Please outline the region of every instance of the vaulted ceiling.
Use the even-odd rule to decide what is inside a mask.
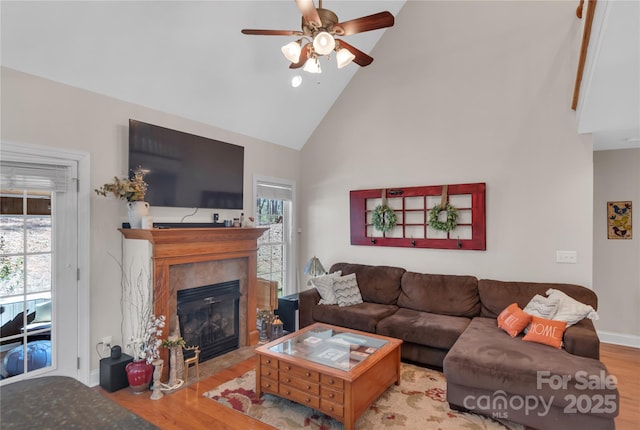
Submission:
[[[293,1],[66,1],[3,1],[1,5],[2,65],[14,69],[205,123],[272,143],[298,149],[302,147],[356,72],[365,73],[385,58],[379,58],[364,69],[352,64],[338,71],[334,59],[321,61],[323,73],[318,76],[290,68],[279,47],[296,38],[273,36],[250,36],[239,33],[242,28],[286,29],[299,30],[301,21],[298,9]],[[638,1],[598,1],[599,6],[611,3],[611,9],[601,8],[594,24],[596,39],[587,68],[577,118],[579,131],[594,133],[594,148],[640,147],[640,78]],[[344,21],[387,10],[397,17],[395,27],[344,37],[351,44],[376,58],[375,45],[385,32],[399,31],[415,38],[415,29],[403,27],[397,13],[405,6],[405,1],[357,1],[325,0],[323,7],[332,10]],[[302,85],[296,89],[290,85],[294,75],[303,76]]]

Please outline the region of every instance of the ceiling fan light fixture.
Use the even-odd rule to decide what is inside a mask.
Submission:
[[[335,40],[331,34],[325,31],[322,31],[315,36],[313,42],[313,47],[315,52],[319,55],[328,55],[334,50],[335,46]]]
[[[303,70],[310,73],[317,73],[317,74],[321,73],[321,68],[319,62],[317,58],[311,57],[306,62],[304,66]]]
[[[337,66],[340,69],[346,66],[352,62],[355,57],[355,55],[345,48],[340,48],[337,52],[336,56]]]
[[[299,41],[292,41],[281,48],[284,55],[287,59],[293,63],[297,63],[299,60],[301,52],[301,45]]]

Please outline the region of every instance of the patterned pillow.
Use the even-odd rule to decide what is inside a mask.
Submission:
[[[551,320],[556,313],[558,308],[558,301],[538,294],[536,294],[525,307],[523,311],[529,315]]]
[[[584,304],[572,298],[563,292],[562,291],[550,288],[546,293],[549,299],[558,302],[558,309],[552,319],[558,321],[562,321],[566,322],[568,327],[577,323],[584,318],[595,320],[599,319],[599,316],[592,306]]]
[[[316,288],[319,293],[321,297],[319,304],[328,305],[332,305],[339,304],[334,293],[334,279],[341,276],[342,272],[338,271],[330,274],[318,277],[312,278],[310,281],[312,286]]]
[[[348,306],[363,303],[362,297],[358,286],[355,273],[340,277],[334,279],[334,292],[340,307]]]

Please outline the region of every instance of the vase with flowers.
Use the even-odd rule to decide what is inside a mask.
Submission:
[[[162,330],[165,325],[165,317],[162,315],[156,318],[154,315],[150,315],[141,329],[139,337],[130,339],[131,343],[126,346],[132,350],[134,361],[128,364],[125,369],[130,387],[136,394],[147,390],[151,381],[154,370],[153,361],[159,358],[159,348],[162,343]]]
[[[104,196],[113,195],[119,199],[127,201],[128,211],[128,215],[131,228],[142,228],[142,218],[148,215],[149,204],[144,201],[148,186],[144,179],[145,172],[140,165],[132,173],[131,178],[119,178],[114,175],[114,181],[110,183],[106,183],[101,187],[94,190],[98,195]]]

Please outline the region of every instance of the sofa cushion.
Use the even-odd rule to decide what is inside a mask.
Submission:
[[[480,300],[477,287],[477,278],[470,276],[423,274],[407,272],[403,275],[401,284],[402,288],[398,300],[398,306],[404,308],[444,315],[470,317],[479,315],[480,307]],[[500,311],[506,307],[507,303]]]
[[[315,321],[373,333],[376,333],[376,326],[380,320],[396,312],[398,308],[394,305],[384,305],[373,303],[364,302],[359,304],[345,307],[340,307],[337,305],[316,306],[313,310],[313,320]]]
[[[523,309],[536,294],[545,295],[548,288],[553,288],[561,291],[567,294],[574,299],[591,306],[597,310],[597,296],[592,290],[578,285],[568,284],[544,283],[522,282],[508,282],[482,279],[478,281],[478,288],[481,304],[481,317],[496,318],[502,310],[515,301]]]
[[[384,266],[374,266],[357,264],[341,263],[336,263],[331,268],[331,272],[341,270],[344,276],[355,272],[362,297],[365,302],[392,305],[396,304],[400,290],[400,283],[402,276],[405,272],[403,268]]]
[[[443,315],[428,313],[404,308],[400,308],[397,312],[379,322],[376,330],[377,334],[398,338],[405,341],[428,346],[436,348],[447,349],[451,348],[470,322],[470,318]]]
[[[618,398],[617,389],[600,386],[593,390],[583,387],[576,378],[576,372],[580,371],[602,383],[601,378],[608,374],[605,365],[600,361],[571,354],[564,350],[551,348],[546,345],[523,341],[521,335],[513,338],[498,328],[495,319],[478,317],[473,319],[444,359],[443,369],[447,380],[457,385],[497,392],[508,388],[509,393],[524,396],[537,395],[551,400],[554,405],[564,407],[570,404],[571,397],[565,397],[568,393],[575,396],[586,395],[614,395]],[[560,375],[568,381],[565,389],[553,387],[543,379],[538,390],[538,377],[547,378],[551,375]],[[540,377],[537,372],[543,372]]]

